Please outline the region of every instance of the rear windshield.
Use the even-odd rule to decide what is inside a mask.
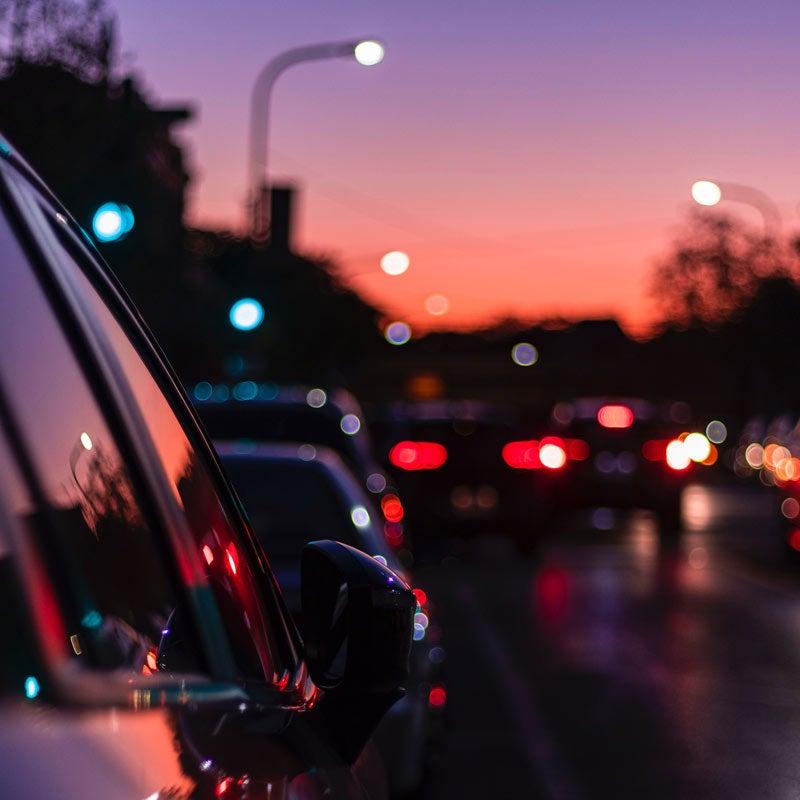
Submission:
[[[330,476],[316,464],[286,460],[271,462],[246,456],[223,456],[223,461],[246,509],[254,529],[261,540],[273,564],[298,565],[302,549],[307,542],[320,539],[335,539],[358,547],[346,502],[338,493]]]

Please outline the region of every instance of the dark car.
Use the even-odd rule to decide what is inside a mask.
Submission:
[[[363,411],[353,395],[342,388],[326,390],[318,387],[278,386],[274,384],[257,384],[252,381],[241,381],[233,385],[202,382],[193,387],[192,396],[200,416],[213,438],[221,440],[239,440],[282,442],[301,442],[328,447],[338,453],[365,489],[378,499],[388,540],[406,563],[412,561],[408,531],[403,519],[404,507],[399,493],[375,458]]]
[[[471,401],[418,401],[396,403],[375,423],[383,454],[405,501],[407,519],[418,543],[436,551],[445,538],[502,534],[511,538],[524,549],[532,547],[539,538],[533,477],[511,468],[503,459],[504,447],[522,436],[514,414],[505,407]]]
[[[19,798],[168,798],[381,797],[385,788],[379,760],[367,742],[384,713],[400,697],[407,674],[416,599],[401,579],[374,559],[337,541],[321,541],[305,547],[302,563],[303,638],[287,612],[259,541],[252,533],[185,396],[142,323],[83,232],[11,148],[0,142],[0,448],[0,549],[3,655],[0,659],[0,781],[4,796]]]
[[[372,555],[413,584],[386,541],[379,516],[369,497],[338,455],[328,448],[308,444],[217,442],[215,446],[249,515],[254,531],[270,554],[271,564],[291,613],[300,616],[300,563],[303,546],[311,539],[322,538],[341,541]],[[431,620],[431,605],[424,590],[415,588],[418,604],[411,658],[411,671],[405,696],[390,709],[377,731],[376,740],[387,770],[392,795],[403,797],[420,790],[431,755],[436,752],[441,730],[441,716],[444,693],[441,670],[444,652],[440,644],[441,632]]]
[[[513,443],[506,451],[506,459],[520,470],[533,470],[537,477],[538,492],[550,514],[588,508],[646,509],[655,512],[663,533],[674,533],[681,528],[681,493],[696,469],[696,453],[690,451],[695,439],[686,439],[691,432],[675,419],[670,406],[661,407],[638,398],[582,398],[554,406],[550,428],[537,438]],[[694,433],[693,437],[701,436],[708,448],[710,443],[702,434]]]

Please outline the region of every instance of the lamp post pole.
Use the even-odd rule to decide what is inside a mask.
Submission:
[[[271,60],[261,69],[254,83],[251,97],[247,181],[249,195],[248,206],[251,214],[250,223],[251,231],[254,237],[265,237],[269,228],[269,208],[268,139],[271,99],[275,82],[288,69],[297,64],[322,60],[351,57],[364,66],[372,66],[381,62],[385,51],[383,44],[373,39],[324,43],[302,46],[286,50]]]

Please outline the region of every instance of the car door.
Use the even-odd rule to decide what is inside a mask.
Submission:
[[[49,401],[40,410],[41,419],[65,424],[69,417],[62,407],[79,396],[62,373],[81,376],[87,388],[66,432],[59,434],[69,473],[64,480],[73,492],[60,509],[73,527],[82,525],[76,517],[96,519],[107,505],[122,507],[138,487],[153,522],[153,546],[169,552],[141,569],[125,562],[128,544],[115,553],[120,580],[105,577],[105,595],[114,599],[122,586],[153,595],[160,582],[158,566],[170,565],[172,580],[186,590],[187,601],[150,619],[152,630],[139,641],[142,631],[117,625],[125,635],[117,635],[142,671],[182,670],[193,662],[188,647],[172,649],[169,657],[147,646],[165,619],[162,639],[174,621],[187,641],[197,642],[198,667],[245,690],[245,698],[224,711],[176,712],[175,721],[193,756],[188,771],[195,780],[203,769],[214,770],[216,796],[235,796],[246,788],[250,795],[351,797],[380,791],[369,757],[349,769],[304,718],[317,693],[299,654],[299,639],[285,613],[264,557],[241,517],[233,497],[185,401],[143,327],[62,210],[17,174],[6,175],[10,206],[28,258],[37,265],[37,274],[29,276],[42,295],[42,318],[47,318],[47,299],[57,307],[61,319],[49,321],[71,345],[47,361],[59,379],[49,387],[36,384],[35,396]],[[40,472],[53,448],[53,432],[30,421],[16,427],[30,432],[25,451],[41,450],[38,460]],[[33,381],[42,346],[38,345],[25,357]],[[14,380],[14,369],[25,371],[23,364],[10,365],[4,386],[22,391]],[[86,594],[82,579],[65,589],[72,600]],[[123,468],[134,473],[129,488],[114,477]],[[94,397],[99,413],[86,417],[87,397]],[[21,417],[27,408],[23,394],[13,401]],[[84,577],[84,563],[65,573]],[[23,320],[15,319],[11,330],[25,330]],[[122,486],[112,498],[107,487]],[[136,534],[127,538],[139,545]],[[77,363],[70,366],[69,351]]]

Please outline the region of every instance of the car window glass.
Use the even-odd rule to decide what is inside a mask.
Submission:
[[[70,589],[69,651],[76,657],[91,657],[100,666],[129,669],[146,675],[156,671],[158,649],[162,633],[179,602],[166,570],[164,552],[143,514],[128,471],[96,397],[19,244],[4,218],[0,218],[0,250],[3,254],[3,268],[0,272],[0,380],[41,486],[45,506],[28,515],[27,523],[49,530],[49,551],[54,574]],[[202,667],[195,652],[189,660],[198,672]]]
[[[235,529],[216,492],[211,476],[150,370],[109,308],[69,252],[64,249],[64,262],[77,282],[81,294],[102,326],[125,374],[170,483],[175,499],[184,512],[232,644],[238,667],[245,676],[258,680],[277,680],[273,658],[274,649],[265,615],[261,592]]]

